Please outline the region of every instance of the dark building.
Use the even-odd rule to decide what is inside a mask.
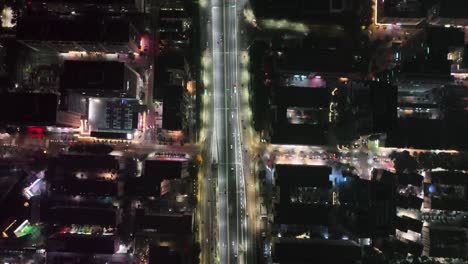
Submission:
[[[346,228],[355,235],[359,237],[377,237],[386,236],[395,232],[394,221],[396,213],[395,196],[395,189],[392,184],[382,181],[369,181],[356,178],[347,177],[347,181],[340,185],[339,196],[341,223]]]
[[[466,174],[461,172],[441,171],[430,172],[429,178],[431,183],[424,183],[424,207],[430,209],[461,211],[468,211],[468,179]]]
[[[52,126],[56,124],[57,116],[58,98],[56,94],[21,93],[5,93],[0,95],[0,120],[7,124],[33,125],[46,126]]]
[[[409,209],[420,210],[422,205],[424,201],[423,199],[413,195],[397,195],[395,201],[396,206],[401,207],[399,208]]]
[[[404,232],[408,232],[408,230],[421,234],[422,233],[423,223],[422,221],[405,216],[400,216],[402,217],[396,217],[395,224],[396,229],[397,229]]]
[[[124,63],[115,61],[95,61],[65,60],[63,72],[61,80],[60,90],[64,93],[78,93],[90,96],[114,96],[119,97],[126,96],[135,98],[137,90],[138,74]]]
[[[442,26],[448,25],[455,26],[468,26],[468,14],[465,12],[468,8],[468,3],[463,0],[440,0],[438,4],[433,7],[430,11],[429,16],[429,23]]]
[[[443,119],[442,90],[441,90],[444,85],[452,80],[448,75],[442,76],[435,74],[429,74],[417,76],[410,74],[399,74],[396,84],[398,87],[398,118],[408,118],[431,119]]]
[[[468,258],[468,246],[467,233],[465,229],[458,228],[442,227],[423,227],[423,244],[424,246],[423,255],[434,257],[457,258]]]
[[[187,161],[171,160],[146,160],[144,166],[144,172],[142,176],[138,178],[134,178],[130,179],[126,182],[125,189],[126,194],[139,197],[151,196],[152,197],[159,197],[161,194],[161,181],[166,180],[180,179],[188,176],[187,165],[188,167]]]
[[[417,256],[418,256],[422,255],[423,251],[423,245],[419,243],[408,240],[395,240],[393,244],[393,250],[400,253],[405,254],[411,254]]]
[[[155,232],[158,234],[167,234],[190,235],[192,232],[192,216],[187,214],[146,214],[145,209],[137,209],[135,213],[135,232]]]
[[[88,207],[66,206],[52,205],[49,209],[47,219],[49,224],[69,225],[75,224],[76,225],[97,225],[109,227],[115,227],[117,223],[117,213],[115,209],[109,208]]]
[[[168,130],[175,131],[182,130],[184,122],[183,109],[183,97],[185,88],[181,86],[167,86],[164,88],[163,105],[163,111],[162,128]]]
[[[325,145],[327,142],[329,105],[330,103],[330,91],[326,88],[287,87],[278,87],[274,90],[272,110],[272,117],[270,137],[271,143],[276,144],[295,144],[318,145]]]
[[[182,264],[182,257],[178,252],[174,251],[169,247],[159,246],[151,246],[149,250],[149,264],[164,264],[168,263],[175,264]]]
[[[69,154],[67,155],[62,155],[55,159],[51,159],[46,175],[49,185],[49,191],[55,195],[80,195],[90,197],[97,197],[118,196],[117,172],[119,168],[118,160],[114,156],[98,155],[91,155]]]
[[[90,0],[31,0],[28,5],[29,11],[38,12],[46,10],[51,13],[59,13],[71,15],[76,14],[90,13],[90,10],[97,11],[101,13],[116,15],[121,15],[123,12],[132,14],[136,12],[144,12],[144,8],[147,0],[101,0],[98,2]]]
[[[165,160],[161,159],[159,160],[146,160],[144,167],[144,176],[149,177],[156,178],[161,181],[165,179],[179,179],[188,176],[187,165],[188,167],[187,161],[171,160]]]
[[[295,0],[286,2],[279,0],[256,0],[252,2],[256,16],[260,18],[280,19],[309,20],[316,22],[342,22],[339,20],[355,12],[358,5],[357,1],[333,0],[318,0],[314,1],[300,0]]]
[[[117,182],[106,181],[92,180],[67,180],[65,181],[54,181],[50,182],[50,186],[49,190],[55,194],[72,195],[82,195],[90,197],[114,197],[118,195],[118,186]]]
[[[163,113],[162,128],[171,131],[178,131],[183,130],[187,127],[186,122],[187,118],[186,113],[186,107],[189,101],[187,88],[186,87],[189,75],[188,65],[184,55],[180,50],[171,49],[164,49],[157,58],[155,74],[160,77],[155,82],[154,97],[163,102]]]
[[[307,166],[285,165],[277,165],[275,172],[277,184],[279,188],[279,203],[276,209],[275,223],[282,224],[326,225],[330,221],[331,205],[330,201],[331,197],[330,190],[332,185],[328,178],[331,173],[331,168],[324,166]]]
[[[159,197],[161,193],[161,182],[154,178],[143,176],[138,178],[131,178],[126,181],[124,186],[125,190],[125,195],[136,197]]]
[[[286,264],[289,263],[311,263],[326,264],[330,263],[337,264],[348,264],[357,263],[361,258],[361,249],[359,245],[352,241],[346,240],[320,240],[312,239],[304,240],[282,238],[274,242],[272,249],[274,263]]]
[[[428,27],[423,30],[416,32],[411,38],[404,42],[400,48],[401,52],[400,56],[399,56],[402,63],[401,68],[401,73],[410,73],[414,75],[441,75],[443,74],[448,75],[450,72],[450,67],[447,60],[447,56],[450,47],[463,47],[464,43],[464,35],[463,31],[457,28],[433,27]]]
[[[66,253],[64,252],[83,254],[114,254],[116,251],[116,242],[114,237],[106,237],[84,236],[58,236],[48,238],[46,244],[46,250],[49,255],[49,252],[59,252]]]
[[[397,178],[398,180],[398,184],[403,185],[409,185],[421,187],[424,178],[422,175],[415,173],[400,173],[402,174],[398,174]]]
[[[351,47],[344,46],[340,41],[346,41],[346,37],[331,39],[329,42],[325,41],[325,43],[316,41],[316,43],[311,41],[305,40],[302,47],[292,47],[286,50],[284,56],[281,57],[278,67],[284,71],[305,71],[318,72],[319,74],[326,73],[347,74],[359,71],[357,58],[355,57],[360,55],[357,50],[353,51],[352,43],[350,43]],[[312,49],[308,47],[308,45],[319,46]]]
[[[342,87],[340,92],[344,93],[344,98],[342,98],[340,103],[345,105],[338,115],[345,116],[350,119],[339,120],[338,123],[342,122],[344,126],[348,128],[345,133],[350,134],[355,130],[355,137],[372,134],[388,132],[396,126],[397,118],[397,87],[392,85],[388,85],[381,82],[355,82],[351,81]],[[344,128],[339,126],[337,129]],[[348,114],[353,113],[352,116]]]
[[[394,24],[414,26],[418,25],[423,22],[426,18],[427,11],[430,6],[425,5],[424,1],[420,0],[412,0],[408,1],[400,0],[388,0],[390,1],[378,2],[377,1],[377,5],[379,5],[379,14],[378,18],[380,23]]]
[[[34,50],[54,51],[61,53],[66,53],[71,51],[88,52],[117,53],[132,53],[138,51],[139,34],[135,28],[128,20],[121,18],[110,17],[100,14],[55,15],[50,13],[46,15],[38,15],[22,16],[19,20],[17,26],[17,39],[24,44]]]
[[[396,126],[387,134],[386,147],[392,147],[430,149],[454,149],[463,150],[468,148],[468,141],[464,135],[468,132],[466,105],[466,101],[463,99],[467,97],[465,86],[459,85],[454,85],[448,71],[444,74],[440,74],[442,71],[435,69],[431,70],[423,69],[424,71],[400,74],[398,83],[399,91],[399,100],[398,113],[399,117]],[[415,61],[414,65],[419,64]]]
[[[65,127],[78,128],[80,125],[81,114],[74,112],[58,111],[58,97],[56,94],[36,93],[24,93],[4,93],[0,94],[0,112],[0,122],[4,124],[34,126],[42,127],[45,126],[50,126]]]
[[[190,11],[186,4],[181,1],[177,2],[172,1],[170,2],[161,2],[161,7],[159,11],[159,19],[158,23],[159,29],[159,36],[160,44],[161,48],[172,47],[181,47],[185,48],[189,44],[190,38],[189,39],[190,31],[190,18],[191,16]]]
[[[119,193],[119,188],[117,180],[117,171],[119,167],[118,161],[112,156],[90,155],[63,155],[56,159],[52,160],[48,168],[46,176],[48,181],[48,188],[52,195],[96,197],[116,197]]]
[[[435,120],[412,118],[406,118],[402,119],[399,119],[395,129],[392,129],[387,135],[385,146],[390,147],[405,148],[428,149],[445,149],[447,148],[444,143],[443,123],[441,120]]]
[[[101,155],[88,155],[70,154],[59,156],[56,160],[52,160],[48,171],[48,175],[54,179],[63,178],[62,174],[67,176],[72,172],[85,171],[92,170],[90,171],[111,170],[119,170],[119,163],[117,159],[113,156]]]

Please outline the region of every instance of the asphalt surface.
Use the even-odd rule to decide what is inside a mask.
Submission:
[[[211,11],[211,37],[213,80],[213,106],[212,111],[213,115],[213,131],[211,147],[213,162],[218,164],[213,173],[217,176],[217,211],[219,259],[220,263],[247,263],[246,244],[246,235],[245,194],[241,133],[241,128],[239,114],[239,98],[237,89],[238,71],[238,52],[237,41],[238,11],[237,0],[212,0],[210,5]]]

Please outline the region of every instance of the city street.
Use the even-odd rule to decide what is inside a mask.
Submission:
[[[254,249],[248,235],[248,224],[246,204],[246,185],[244,175],[244,165],[241,112],[239,107],[241,98],[238,85],[239,56],[238,45],[238,27],[239,3],[234,0],[212,0],[210,4],[206,6],[207,44],[211,58],[211,69],[206,69],[210,76],[205,83],[211,82],[212,85],[207,85],[209,103],[205,103],[205,107],[209,107],[210,117],[205,121],[206,137],[204,159],[206,163],[211,164],[211,171],[204,169],[204,184],[209,186],[203,187],[204,193],[202,198],[203,230],[203,234],[211,236],[210,238],[203,236],[202,263],[212,263],[213,258],[220,263],[252,263],[251,259],[253,254],[249,253]],[[216,185],[215,197],[211,200],[206,198],[210,193],[210,178],[215,182],[211,183]],[[216,201],[216,215],[210,215],[210,201]],[[217,240],[217,252],[209,253],[211,241]],[[216,217],[217,231],[211,230],[212,222],[209,217]],[[205,255],[214,254],[214,257]]]

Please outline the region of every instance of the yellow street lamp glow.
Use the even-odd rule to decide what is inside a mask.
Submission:
[[[335,96],[337,91],[338,91],[338,88],[334,88],[332,92],[332,96]]]

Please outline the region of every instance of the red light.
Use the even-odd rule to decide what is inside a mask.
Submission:
[[[41,127],[27,127],[27,135],[30,137],[35,138],[39,138],[43,136],[44,132],[45,129]]]
[[[32,5],[32,3],[33,2],[29,1],[28,0],[27,5]]]

